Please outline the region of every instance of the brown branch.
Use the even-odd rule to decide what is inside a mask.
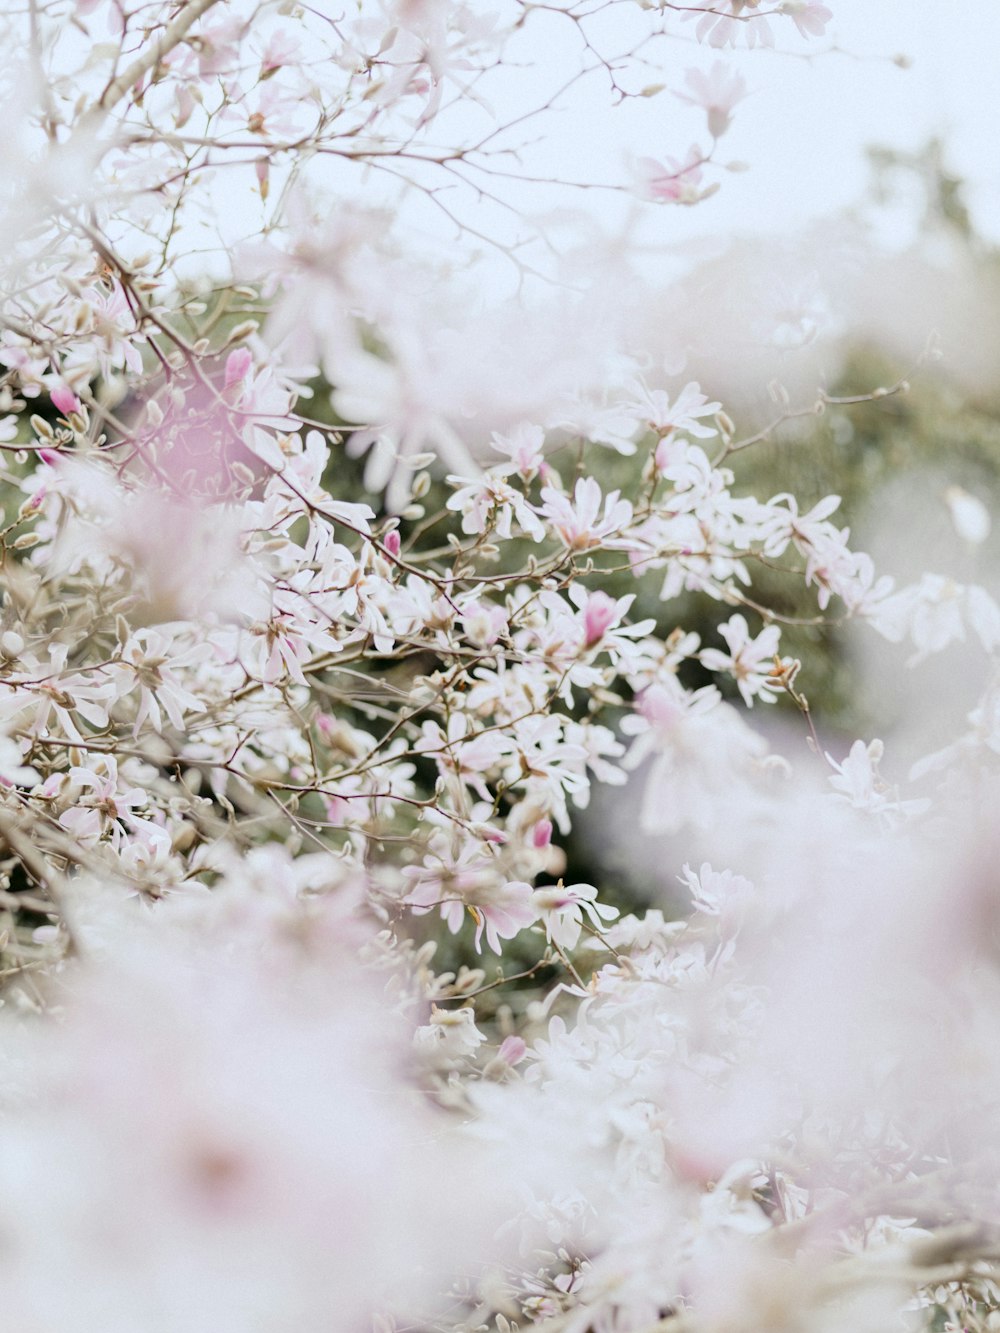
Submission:
[[[76,133],[83,134],[95,128],[109,111],[151,70],[182,41],[190,29],[219,0],[186,0],[177,16],[141,55],[107,86],[96,103],[83,114],[78,122]]]

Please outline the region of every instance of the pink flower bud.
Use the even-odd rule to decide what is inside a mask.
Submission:
[[[50,397],[53,404],[64,416],[73,411],[79,411],[81,406],[79,399],[65,383],[59,383],[50,391]]]
[[[252,354],[248,348],[243,347],[236,349],[230,353],[226,361],[224,378],[225,388],[229,388],[233,385],[243,381],[251,368],[252,362]]]
[[[603,592],[597,591],[590,596],[584,612],[585,643],[588,648],[600,642],[608,628],[617,618],[618,610],[616,601]]]
[[[525,1057],[527,1050],[526,1044],[521,1037],[514,1035],[509,1035],[502,1043],[499,1050],[499,1058],[512,1067],[518,1064]]]
[[[533,832],[533,845],[537,850],[546,847],[550,844],[553,830],[553,826],[550,820],[543,818],[535,824]]]
[[[401,549],[401,539],[398,530],[393,529],[384,536],[383,545],[387,553],[393,557],[398,557]]]

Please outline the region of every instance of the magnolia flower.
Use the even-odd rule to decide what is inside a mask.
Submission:
[[[578,583],[566,590],[569,600],[578,610],[575,620],[582,632],[582,650],[587,651],[599,646],[614,657],[635,655],[635,640],[643,639],[655,626],[655,620],[647,619],[632,625],[621,625],[622,621],[635,600],[635,594],[628,594],[621,598],[611,598],[599,588],[591,592]]]
[[[704,649],[700,656],[703,665],[713,671],[725,671],[731,673],[747,706],[752,707],[755,696],[766,702],[775,702],[776,694],[768,685],[768,680],[773,676],[781,629],[774,625],[767,625],[756,638],[750,636],[748,624],[744,616],[736,614],[725,624],[718,627],[729,648],[728,654],[715,649]]]
[[[693,908],[704,915],[718,917],[729,917],[738,912],[753,893],[754,887],[751,881],[728,870],[716,871],[706,861],[696,872],[686,863],[678,880],[690,891]]]
[[[65,381],[59,381],[50,387],[50,397],[53,404],[61,414],[66,415],[70,412],[79,412],[81,408],[80,400]]]
[[[492,446],[495,451],[504,455],[510,460],[510,470],[518,473],[524,481],[531,481],[539,472],[545,463],[543,449],[545,438],[545,433],[542,427],[526,423],[522,423],[506,434],[493,433],[491,440]]]
[[[733,109],[747,95],[747,85],[742,76],[732,70],[720,61],[716,61],[708,73],[695,69],[686,70],[685,78],[688,91],[673,94],[680,100],[704,109],[707,114],[709,131],[714,138],[719,138],[725,133],[731,122]]]
[[[115,283],[108,291],[90,287],[84,294],[91,313],[95,337],[92,347],[96,354],[98,367],[103,377],[107,379],[113,369],[125,369],[139,375],[143,367],[139,344],[145,342],[145,337],[136,327],[134,312],[121,286]]]
[[[507,616],[501,607],[478,598],[473,598],[463,603],[461,619],[468,639],[477,646],[487,647],[497,642],[501,635],[505,633],[508,627]]]
[[[926,810],[930,803],[926,800],[900,800],[897,793],[883,780],[878,770],[878,765],[884,754],[884,746],[881,740],[875,739],[866,746],[862,740],[856,740],[852,745],[848,757],[838,764],[827,752],[825,757],[835,772],[828,782],[840,798],[856,809],[878,814],[917,814]]]
[[[876,739],[866,746],[860,739],[853,743],[848,758],[840,764],[836,763],[828,753],[826,757],[834,770],[834,775],[829,779],[830,785],[856,808],[871,809],[880,809],[885,805],[886,786],[877,775],[877,763],[883,757],[884,747],[881,740]]]
[[[428,1023],[416,1029],[413,1042],[421,1054],[445,1065],[456,1064],[475,1054],[476,1050],[486,1039],[476,1025],[474,1011],[469,1008],[444,1009],[436,1006],[432,1010]]]
[[[699,41],[707,41],[710,46],[718,48],[737,45],[741,40],[750,48],[760,45],[766,47],[774,47],[774,36],[768,18],[757,12],[757,0],[695,0],[690,9],[710,11],[698,21],[696,34]]]
[[[385,491],[389,511],[399,511],[408,502],[412,475],[425,449],[440,457],[447,466],[464,471],[475,469],[470,453],[422,381],[429,375],[416,356],[413,363],[388,362],[360,349],[337,363],[337,385],[331,398],[335,409],[346,421],[363,423],[349,438],[346,451],[355,458],[368,452],[364,483],[371,491]]]
[[[443,839],[435,839],[435,852],[426,858],[422,869],[412,868],[406,877],[412,884],[404,904],[420,916],[436,906],[452,934],[457,934],[468,915],[475,923],[474,948],[480,953],[483,933],[493,953],[502,954],[501,940],[513,938],[538,918],[529,884],[523,882],[498,880],[495,859],[486,846],[472,843],[455,850]]]
[[[640,827],[654,833],[675,832],[687,823],[704,828],[717,821],[728,803],[737,803],[747,789],[754,762],[766,747],[763,741],[745,725],[735,709],[723,703],[715,686],[706,686],[692,692],[685,691],[673,675],[666,674],[640,694],[636,712],[622,720],[621,731],[635,738],[622,764],[626,770],[633,770],[650,761],[639,813]]]
[[[567,548],[573,551],[583,551],[599,546],[608,538],[620,533],[632,520],[632,506],[628,501],[621,499],[619,490],[611,491],[604,499],[603,514],[601,510],[602,491],[597,479],[581,476],[576,481],[572,498],[550,486],[543,489],[541,494],[542,504],[537,512],[551,524]]]
[[[447,509],[462,513],[462,530],[468,534],[482,534],[491,528],[499,539],[510,539],[512,535],[512,524],[515,520],[523,533],[538,541],[544,537],[543,526],[529,505],[523,493],[499,475],[491,473],[475,481],[453,476],[448,478],[450,484],[461,487],[447,500]]]
[[[584,643],[587,648],[593,647],[603,639],[605,634],[620,618],[624,610],[617,601],[599,590],[588,596],[582,611],[584,628]]]
[[[129,823],[133,816],[131,812],[148,804],[147,791],[137,787],[120,790],[117,760],[113,754],[95,757],[93,767],[75,766],[68,771],[72,786],[86,794],[76,797],[75,804],[59,817],[59,823],[85,844],[96,842],[107,830],[115,838],[120,838],[121,832],[118,821]]]
[[[36,711],[30,730],[33,735],[46,736],[49,732],[50,719],[54,718],[67,738],[78,743],[84,742],[77,724],[80,718],[98,730],[108,726],[110,708],[118,694],[117,686],[101,673],[72,673],[65,671],[69,648],[63,644],[53,644],[49,649],[51,665],[46,679],[34,689]]]
[[[481,952],[481,939],[485,929],[487,943],[495,954],[502,954],[500,940],[513,938],[537,919],[537,911],[530,885],[523,882],[513,881],[502,885],[488,893],[478,892],[475,902],[468,905],[469,911],[477,925],[474,943],[477,952]]]
[[[628,406],[651,430],[664,437],[678,431],[699,438],[712,438],[718,433],[715,429],[702,423],[702,418],[716,416],[721,410],[720,402],[712,402],[702,393],[698,382],[690,382],[684,386],[673,402],[664,390],[649,390],[642,382],[636,381],[633,386],[633,397]]]
[[[909,636],[916,650],[907,665],[917,665],[928,657],[945,649],[955,642],[965,640],[967,627],[973,630],[986,652],[991,653],[1000,645],[1000,607],[990,593],[979,585],[962,585],[945,576],[927,573],[918,583],[883,596],[866,613],[866,619],[885,637],[895,643]]]
[[[303,57],[302,47],[298,38],[285,29],[278,29],[269,34],[261,52],[261,70],[265,74],[291,64],[298,64]]]
[[[803,554],[808,555],[811,548],[821,547],[832,540],[839,541],[841,534],[826,520],[840,506],[841,496],[829,495],[815,505],[806,514],[800,514],[796,497],[783,492],[769,501],[761,522],[764,555],[774,558],[781,556],[792,541]]]
[[[565,809],[565,800],[567,793],[578,797],[586,791],[588,784],[584,771],[587,754],[585,747],[569,739],[570,722],[564,716],[550,714],[527,717],[516,722],[513,728],[514,749],[502,776],[509,788],[525,783],[537,798],[545,794],[542,804],[557,814]]]
[[[801,36],[806,38],[823,35],[827,25],[833,16],[829,7],[817,0],[783,0],[779,7],[781,12],[791,17]]]
[[[653,202],[693,205],[705,197],[708,192],[699,188],[703,173],[701,168],[706,159],[705,155],[697,145],[692,145],[685,160],[681,161],[672,157],[667,157],[664,162],[648,157],[638,158],[635,169],[639,179],[639,192],[642,197]]]
[[[122,694],[134,689],[138,692],[138,702],[132,734],[138,735],[147,719],[157,733],[163,729],[162,709],[175,729],[183,734],[185,713],[199,713],[205,710],[205,703],[182,684],[178,676],[210,656],[210,648],[204,643],[189,644],[179,647],[169,635],[153,629],[140,629],[122,647],[120,661],[132,668]]]
[[[422,724],[420,736],[413,748],[419,753],[433,756],[442,775],[453,775],[473,788],[482,800],[493,801],[483,776],[489,774],[513,752],[516,742],[513,738],[496,729],[477,730],[474,720],[457,711],[448,717],[447,732],[443,731],[439,723],[431,719]]]
[[[597,889],[591,884],[577,884],[565,886],[561,880],[557,885],[537,888],[532,895],[532,903],[543,923],[547,938],[559,948],[572,949],[578,944],[586,915],[596,933],[600,932],[604,922],[617,919],[618,908],[597,902]]]

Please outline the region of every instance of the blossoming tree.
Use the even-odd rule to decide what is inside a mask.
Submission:
[[[916,663],[958,641],[994,664],[1000,612],[987,586],[934,573],[901,588],[852,545],[837,500],[740,494],[729,462],[768,433],[740,434],[721,403],[648,353],[616,298],[624,242],[603,251],[611,284],[592,281],[596,252],[563,243],[580,190],[601,188],[639,208],[699,204],[723,179],[720,147],[747,87],[724,51],[820,38],[832,14],[818,0],[562,3],[372,0],[347,8],[279,0],[29,0],[6,17],[8,146],[0,207],[0,475],[4,488],[0,711],[3,1027],[0,1266],[8,1325],[29,1331],[437,1329],[697,1333],[993,1328],[1000,1318],[998,907],[988,803],[996,791],[1000,696],[992,675],[965,732],[914,765],[909,792],[884,779],[878,739],[826,756],[807,697],[809,665],[782,654],[782,611],[755,595],[755,570],[778,567],[811,591],[817,624],[853,621]],[[691,908],[676,921],[657,908],[624,916],[589,883],[566,883],[564,843],[595,787],[633,774],[641,825],[691,841],[675,870]],[[696,145],[641,146],[619,181],[537,179],[528,142],[579,86],[614,101],[672,95],[702,130]],[[801,725],[801,766],[773,753],[757,719],[784,699]],[[474,250],[497,253],[516,281],[502,302],[477,295]],[[715,611],[711,643],[675,619],[671,604],[695,592]],[[965,493],[958,541],[983,542],[989,513]],[[547,59],[551,32],[566,34],[578,65],[567,76]],[[630,459],[629,488],[603,484],[602,458]],[[564,200],[563,211],[525,206],[523,191],[541,184]],[[650,589],[661,598],[659,618],[633,614]],[[902,381],[842,401],[904,393]],[[803,412],[837,402],[820,388]]]

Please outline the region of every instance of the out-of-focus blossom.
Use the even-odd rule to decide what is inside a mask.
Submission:
[[[801,36],[808,38],[822,36],[833,15],[831,9],[819,0],[783,0],[779,7],[781,12],[790,16]]]
[[[681,160],[669,156],[662,161],[647,157],[639,158],[635,164],[638,181],[638,189],[641,197],[653,202],[692,205],[706,197],[706,191],[701,188],[702,167],[707,158],[698,145],[692,145],[685,159]]]
[[[944,498],[957,535],[972,545],[980,545],[988,538],[991,528],[990,513],[981,500],[959,487],[951,486],[945,491]]]
[[[721,137],[730,126],[734,108],[747,94],[747,85],[743,77],[721,62],[717,60],[707,73],[698,69],[689,69],[684,76],[687,91],[674,93],[680,100],[702,108],[707,114],[709,132],[715,138]]]

